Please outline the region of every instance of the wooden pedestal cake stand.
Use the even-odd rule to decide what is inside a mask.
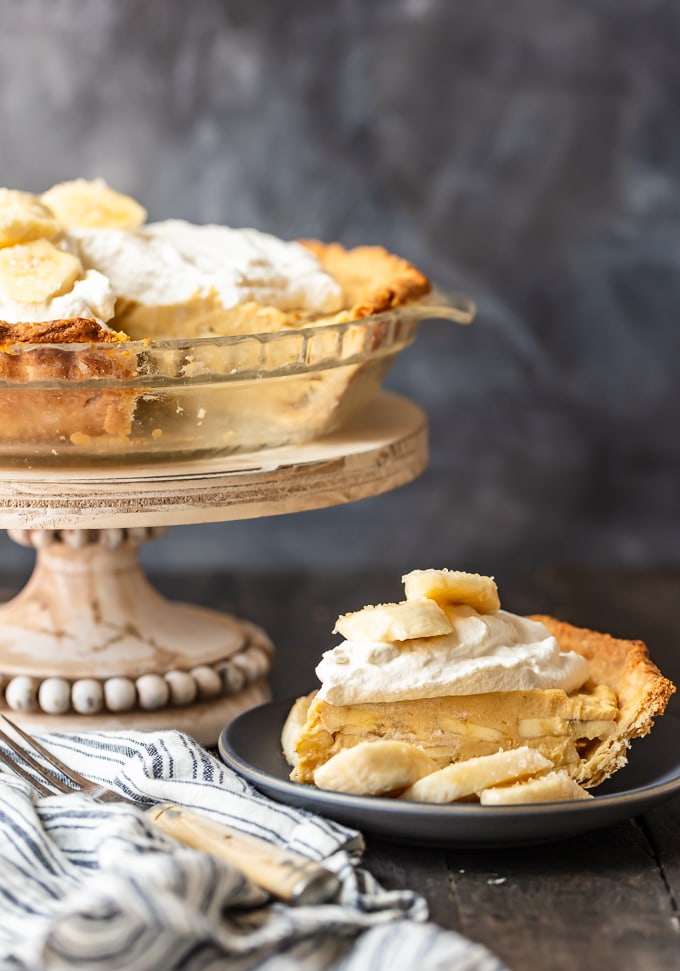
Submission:
[[[52,731],[177,728],[188,732],[205,744],[213,744],[225,724],[242,711],[267,699],[273,646],[266,632],[251,622],[199,607],[164,599],[147,581],[139,563],[138,546],[174,525],[254,518],[326,507],[378,494],[413,480],[425,467],[427,459],[427,423],[420,408],[401,398],[383,392],[363,415],[339,432],[310,443],[212,459],[113,469],[0,469],[0,524],[16,542],[36,548],[36,567],[26,586],[14,599],[0,607],[0,708],[30,730]]]

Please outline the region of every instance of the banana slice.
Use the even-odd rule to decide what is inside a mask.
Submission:
[[[397,641],[436,636],[450,633],[453,628],[445,613],[434,600],[423,597],[398,603],[364,607],[361,611],[340,615],[332,632],[339,633],[348,640]]]
[[[299,697],[292,706],[284,724],[281,735],[281,743],[284,756],[289,764],[294,767],[297,763],[296,743],[306,723],[308,710],[316,692],[312,692],[308,695]]]
[[[401,794],[402,799],[432,803],[449,803],[475,794],[492,786],[532,775],[553,767],[553,763],[537,751],[528,747],[523,747],[512,750],[498,752],[491,755],[475,757],[459,763],[453,763],[417,781]]]
[[[41,303],[69,291],[83,272],[82,265],[77,257],[56,247],[44,238],[28,243],[0,249],[0,292],[7,299],[23,303]]]
[[[42,200],[57,216],[66,227],[103,228],[125,230],[135,230],[145,222],[147,214],[145,209],[134,199],[110,188],[103,179],[88,180],[78,179],[54,185],[41,196]]]
[[[37,196],[23,191],[0,188],[0,247],[12,246],[43,238],[50,239],[60,233],[61,227],[57,219],[47,206],[43,204]]]
[[[496,584],[492,577],[458,571],[432,570],[415,570],[402,577],[405,586],[406,600],[410,600],[427,597],[443,605],[469,605],[481,613],[490,613],[500,609],[500,601]]]
[[[570,777],[566,770],[556,770],[538,778],[516,783],[511,785],[485,789],[480,794],[480,802],[484,805],[503,805],[589,799],[594,797]]]
[[[386,741],[362,742],[353,747],[340,751],[317,769],[314,774],[314,783],[319,788],[352,794],[378,796],[400,791],[422,777],[436,770],[437,764],[421,749],[406,742]]]

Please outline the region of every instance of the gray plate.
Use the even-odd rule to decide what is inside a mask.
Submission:
[[[668,713],[658,721],[650,735],[633,743],[628,765],[599,788],[593,800],[523,806],[491,807],[467,804],[453,805],[435,805],[334,793],[291,782],[288,777],[290,770],[281,753],[280,738],[281,728],[292,703],[291,698],[272,702],[250,710],[239,716],[221,733],[218,749],[225,762],[262,792],[278,801],[315,812],[379,838],[396,842],[435,845],[493,846],[550,841],[569,837],[621,821],[647,810],[680,791],[680,720]]]

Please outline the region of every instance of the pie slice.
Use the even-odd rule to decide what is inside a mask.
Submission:
[[[547,616],[531,617],[556,639],[561,655],[570,652],[588,660],[587,679],[572,691],[557,686],[524,690],[481,690],[477,693],[443,694],[394,700],[334,704],[315,693],[296,703],[295,716],[286,726],[286,752],[294,782],[312,783],[319,767],[336,754],[361,743],[392,740],[417,746],[440,767],[500,752],[527,747],[541,753],[555,769],[566,771],[571,779],[588,788],[596,786],[625,764],[631,739],[648,733],[675,689],[652,662],[644,644],[576,627]],[[446,637],[427,638],[413,642],[421,653],[421,667],[429,664],[438,643],[444,644]],[[469,606],[451,615],[463,624],[480,623],[482,616]],[[378,644],[375,657],[380,668],[380,658],[407,651],[406,642],[394,643],[390,649]],[[353,651],[366,656],[372,648],[345,642],[339,662],[347,664],[346,657]],[[367,686],[371,681],[365,664],[355,675]],[[500,651],[502,665],[514,648],[494,646]],[[486,618],[514,616],[490,609]],[[421,597],[423,588],[417,587],[414,594]],[[441,606],[450,607],[450,599]]]

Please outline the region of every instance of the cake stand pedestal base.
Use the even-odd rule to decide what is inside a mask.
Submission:
[[[398,396],[381,392],[364,411],[332,434],[312,441],[257,452],[143,466],[96,468],[0,467],[0,524],[14,540],[37,549],[37,566],[25,589],[12,601],[0,607],[0,708],[32,730],[183,728],[205,744],[214,744],[222,728],[238,713],[265,700],[273,650],[267,635],[254,624],[196,606],[166,601],[146,580],[139,563],[137,547],[167,526],[252,519],[334,506],[381,494],[412,481],[427,465],[427,420],[421,408]]]
[[[176,728],[187,731],[204,744],[214,744],[223,726],[239,713],[269,698],[266,681],[274,648],[263,630],[250,622],[189,604],[167,601],[148,583],[139,563],[138,547],[164,530],[153,528],[82,530],[12,530],[9,535],[16,541],[37,549],[35,570],[25,588],[11,601],[0,607],[0,706],[30,730],[61,731],[114,729],[133,726],[140,729]]]

